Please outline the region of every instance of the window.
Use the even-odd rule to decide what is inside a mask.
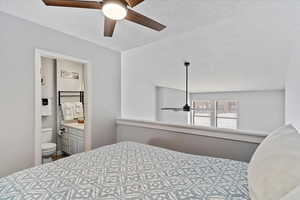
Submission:
[[[192,102],[192,105],[194,110],[192,113],[192,123],[195,125],[204,126],[208,126],[222,128],[237,129],[238,127],[239,116],[238,115],[238,101],[230,100],[197,100]]]
[[[192,103],[193,108],[197,110],[197,111],[192,112],[193,114],[193,124],[197,125],[206,126],[212,126],[211,122],[213,107],[213,105],[211,101],[203,101],[199,100],[201,101],[193,101],[193,105]]]
[[[221,100],[223,101],[216,101],[216,127],[221,128],[237,129],[238,127],[238,102],[236,101],[227,101]]]

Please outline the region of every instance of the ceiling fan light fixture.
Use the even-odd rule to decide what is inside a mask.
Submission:
[[[127,15],[128,10],[126,6],[120,1],[108,1],[106,2],[105,2],[102,9],[105,16],[113,20],[120,20],[124,19]]]
[[[129,8],[129,6],[132,8],[146,0],[41,0],[46,6],[65,7],[87,9],[93,9],[104,12],[104,24],[103,22],[104,28],[104,37],[112,37],[114,33],[115,28],[118,21],[124,19],[151,29],[156,31],[160,31],[165,30],[166,26]]]

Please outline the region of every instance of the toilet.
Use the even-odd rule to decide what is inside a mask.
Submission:
[[[53,156],[56,152],[56,144],[54,143],[52,143],[52,134],[53,136],[52,128],[44,128],[46,129],[42,129],[42,146],[41,144],[42,153],[43,163],[53,162],[52,161],[52,154]]]

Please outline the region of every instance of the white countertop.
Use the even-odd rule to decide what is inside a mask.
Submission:
[[[62,123],[62,126],[65,126],[70,128],[74,128],[80,130],[84,130],[84,124],[82,123]]]

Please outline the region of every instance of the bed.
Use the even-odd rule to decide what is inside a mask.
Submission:
[[[247,163],[236,161],[209,157],[190,155],[147,145],[130,142],[123,142],[116,144],[107,146],[85,153],[78,154],[58,161],[22,171],[0,179],[0,200],[53,200],[130,200],[213,200],[249,200],[247,177]]]

